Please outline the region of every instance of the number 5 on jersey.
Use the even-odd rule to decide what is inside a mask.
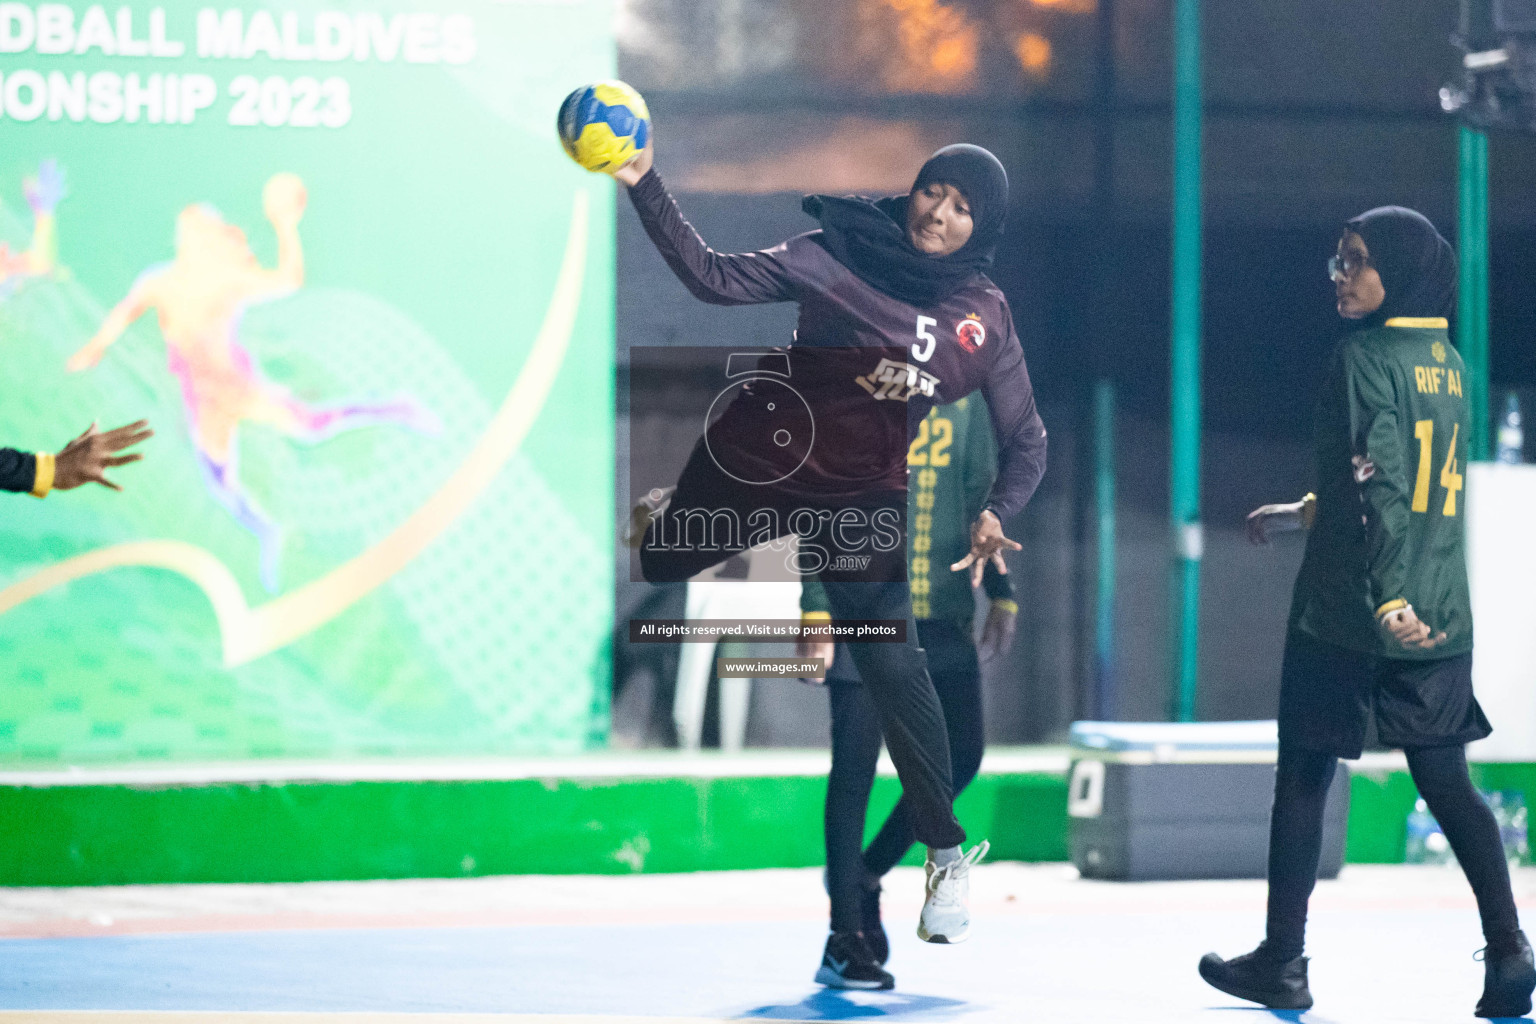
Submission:
[[[916,322],[916,335],[919,340],[912,344],[911,351],[914,358],[921,362],[929,361],[935,350],[937,339],[927,328],[937,325],[938,321],[934,318],[926,316],[918,316]]]
[[[1426,419],[1415,422],[1415,437],[1421,442],[1415,487],[1411,505],[1412,512],[1423,513],[1428,511],[1434,425],[1434,420]],[[1440,476],[1440,485],[1448,491],[1441,514],[1454,517],[1457,512],[1457,492],[1463,489],[1464,477],[1458,471],[1458,461],[1455,456],[1459,427],[1458,423],[1453,428],[1450,444]]]

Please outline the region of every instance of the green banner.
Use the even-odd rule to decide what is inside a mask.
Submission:
[[[92,486],[46,497],[0,496],[0,764],[168,759],[462,755],[579,751],[605,738],[612,606],[613,314],[612,185],[568,162],[554,134],[554,113],[567,90],[613,74],[611,0],[451,0],[441,5],[292,3],[279,6],[0,4],[0,445],[53,452],[94,421],[104,428],[147,417],[156,431],[139,463],[116,470],[123,494]]]

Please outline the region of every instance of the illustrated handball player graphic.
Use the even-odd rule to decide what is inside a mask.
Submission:
[[[41,161],[37,174],[23,180],[23,193],[33,218],[32,236],[26,249],[13,252],[7,243],[0,242],[0,301],[12,294],[26,281],[52,274],[58,268],[56,206],[67,195],[63,174],[53,159]]]
[[[291,295],[304,284],[304,261],[298,226],[307,205],[307,192],[296,174],[274,174],[263,190],[264,210],[279,240],[277,266],[270,269],[261,266],[241,229],[226,222],[213,207],[199,203],[184,208],[176,220],[175,260],[148,268],[106,318],[95,336],[68,360],[67,369],[77,372],[93,367],[138,317],[155,310],[171,371],[178,380],[191,434],[211,493],[259,541],[261,582],[270,592],[278,589],[282,529],[244,490],[238,474],[238,430],[243,422],[259,423],[311,444],[345,431],[387,423],[433,434],[440,428],[434,416],[412,399],[340,402],[317,407],[299,400],[285,389],[265,379],[239,339],[240,320],[247,306]]]
[[[813,413],[816,438],[807,457],[796,444],[776,444],[766,422],[781,412],[773,388],[745,387],[697,443],[665,508],[653,508],[639,548],[642,573],[651,582],[681,581],[775,535],[799,534],[801,551],[834,548],[831,559],[801,561],[823,583],[834,619],[905,620],[906,642],[850,644],[908,801],[914,834],[927,848],[927,895],[917,931],[930,942],[957,942],[967,937],[968,868],[986,852],[986,842],[961,855],[965,834],[953,812],[951,757],[944,716],[917,639],[905,574],[907,448],[931,407],[982,391],[999,447],[998,478],[971,529],[971,550],[954,568],[975,572],[1019,544],[1005,537],[1001,525],[1026,504],[1045,471],[1046,440],[1005,296],[985,275],[1001,236],[1008,204],[1007,174],[992,153],[971,145],[946,146],[925,162],[909,194],[877,200],[811,195],[803,207],[822,227],[757,253],[721,254],[710,249],[682,215],[653,166],[654,143],[618,173],[649,236],[678,278],[699,299],[720,305],[795,301],[800,307],[795,342],[783,350],[791,365],[788,376]],[[837,552],[861,553],[843,563]]]

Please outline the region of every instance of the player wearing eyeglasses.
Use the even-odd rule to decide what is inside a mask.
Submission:
[[[1372,719],[1381,745],[1403,749],[1418,790],[1438,820],[1476,896],[1485,938],[1485,988],[1475,1012],[1482,1017],[1518,1017],[1531,1010],[1536,964],[1518,919],[1498,823],[1471,783],[1464,747],[1492,731],[1471,687],[1473,632],[1464,550],[1464,479],[1469,421],[1463,363],[1449,341],[1446,318],[1454,305],[1457,272],[1454,252],[1426,218],[1412,210],[1383,206],[1349,221],[1330,265],[1339,315],[1359,325],[1334,352],[1314,421],[1316,493],[1295,504],[1262,506],[1247,519],[1250,539],[1262,545],[1277,530],[1308,528],[1305,556],[1295,585],[1281,679],[1278,765],[1270,838],[1267,934],[1256,950],[1228,961],[1209,953],[1200,962],[1200,975],[1221,991],[1277,1009],[1304,1009],[1312,1005],[1303,950],[1308,900],[1316,880],[1325,800],[1338,758],[1359,758]]]

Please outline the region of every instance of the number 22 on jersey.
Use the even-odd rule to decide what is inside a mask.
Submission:
[[[1416,421],[1414,433],[1419,442],[1419,458],[1415,485],[1411,505],[1412,512],[1423,513],[1428,511],[1434,428],[1434,421],[1430,419]],[[1457,423],[1453,428],[1449,447],[1440,475],[1440,484],[1447,492],[1441,514],[1454,517],[1457,513],[1457,492],[1463,489],[1464,477],[1458,471],[1459,463],[1455,456],[1459,427]]]
[[[951,456],[948,450],[953,442],[953,422],[949,419],[930,415],[919,422],[919,434],[909,447],[907,462],[909,466],[947,467],[950,463]]]

